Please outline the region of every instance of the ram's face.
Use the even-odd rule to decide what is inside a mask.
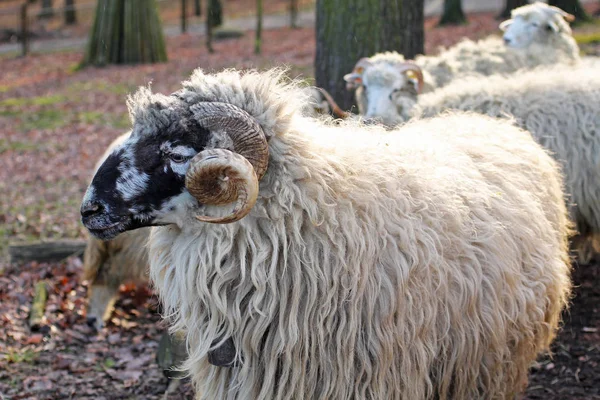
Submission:
[[[543,43],[547,41],[550,36],[559,33],[559,22],[556,18],[562,18],[555,14],[535,13],[525,15],[518,15],[514,18],[504,22],[500,26],[504,32],[503,39],[507,47],[518,49],[523,49],[528,47],[534,43]]]
[[[365,118],[370,119],[377,120],[387,125],[392,126],[402,121],[403,110],[409,105],[416,102],[417,91],[414,82],[407,78],[405,74],[396,71],[389,68],[385,69],[371,68],[364,74],[362,92],[366,99],[366,109],[364,113]]]
[[[131,136],[123,143],[114,149],[97,171],[85,195],[81,208],[82,221],[92,234],[101,239],[110,239],[124,231],[143,227],[176,223],[177,214],[196,201],[185,189],[185,175],[192,157],[204,148],[208,139],[209,132],[201,127],[191,119],[183,119],[164,128],[152,131],[149,127],[136,124]]]

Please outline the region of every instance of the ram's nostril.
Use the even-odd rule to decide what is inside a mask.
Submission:
[[[101,204],[96,202],[89,201],[82,204],[80,212],[83,217],[88,217],[98,213],[102,211],[103,208]]]
[[[96,328],[96,322],[97,318],[95,317],[87,317],[86,322],[87,325],[92,328]]]
[[[510,38],[504,37],[503,38],[505,44],[510,44],[511,40]]]

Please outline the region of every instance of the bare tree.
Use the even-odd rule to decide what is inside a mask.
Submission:
[[[201,16],[201,0],[194,0],[194,15],[197,16]]]
[[[256,30],[255,45],[254,50],[255,54],[260,54],[261,50],[262,40],[262,34],[263,12],[263,4],[262,0],[256,0],[257,14],[257,23]]]
[[[444,9],[443,14],[440,20],[439,25],[457,25],[466,23],[467,20],[462,8],[461,0],[444,0]]]
[[[223,11],[222,6],[220,0],[207,0],[210,6],[210,12],[207,13],[208,18],[212,27],[217,27],[222,25],[223,15]]]
[[[290,27],[296,29],[294,28],[298,28],[297,22],[298,12],[298,0],[290,0]]]
[[[94,24],[88,45],[84,61],[84,65],[126,64],[163,62],[167,60],[163,31],[155,0],[98,0]]]
[[[54,14],[53,4],[53,0],[42,0],[41,5],[41,9],[38,15],[38,18],[49,18],[53,16]]]
[[[76,0],[65,0],[64,3],[64,14],[65,24],[67,25],[71,25],[76,24],[77,20],[76,16],[75,1]]]
[[[315,67],[316,84],[325,89],[332,95],[343,109],[350,109],[354,102],[354,95],[345,89],[344,75],[350,72],[360,58],[370,56],[377,52],[386,51],[397,51],[409,58],[423,52],[424,34],[423,0],[317,0],[316,36],[317,40]]]

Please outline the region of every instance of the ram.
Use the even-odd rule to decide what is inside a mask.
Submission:
[[[531,363],[552,341],[570,290],[567,238],[570,229],[558,165],[529,135],[509,122],[476,115],[460,114],[413,122],[395,132],[349,120],[336,125],[298,115],[305,105],[295,100],[302,97],[293,83],[282,83],[282,72],[225,71],[209,76],[198,69],[180,90],[166,97],[142,87],[128,102],[134,123],[132,136],[106,159],[85,194],[81,209],[83,224],[97,237],[107,240],[124,231],[154,225],[149,241],[150,273],[174,330],[186,332],[190,356],[185,365],[202,399],[474,399],[509,399],[524,388]],[[234,349],[228,368],[210,364],[208,353],[229,341]]]
[[[501,27],[505,29],[504,40],[496,37],[491,37],[475,42],[467,39],[435,56],[417,56],[414,62],[407,62],[402,55],[394,52],[379,53],[369,58],[364,58],[358,61],[353,71],[344,77],[349,89],[357,89],[356,96],[360,114],[370,117],[377,114],[378,102],[393,97],[401,106],[405,95],[412,97],[412,91],[427,92],[444,86],[456,79],[471,75],[486,76],[494,74],[511,74],[522,69],[529,69],[544,65],[553,65],[558,64],[575,65],[580,62],[579,49],[567,21],[572,21],[574,17],[558,8],[539,2],[512,10],[512,19],[502,22]],[[409,82],[413,82],[413,89],[406,92]],[[411,77],[406,74],[422,71]]]

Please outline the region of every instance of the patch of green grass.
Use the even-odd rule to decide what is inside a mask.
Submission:
[[[20,112],[11,110],[0,110],[0,116],[7,117],[14,117],[20,115]]]
[[[32,363],[37,359],[38,355],[37,353],[30,349],[21,350],[21,351],[15,349],[9,348],[7,353],[5,355],[5,360],[9,363]]]
[[[96,111],[87,111],[76,114],[78,120],[87,124],[106,125],[115,127],[120,129],[124,129],[129,128],[131,124],[129,118],[127,114],[108,114]]]
[[[583,44],[600,43],[600,32],[591,32],[593,33],[589,33],[575,34],[574,37],[578,44],[582,45]]]
[[[52,105],[65,101],[67,99],[61,95],[50,95],[48,96],[41,96],[29,98],[11,98],[0,101],[0,106],[11,107],[19,107],[35,105],[39,106],[43,106]]]
[[[103,363],[103,366],[106,368],[111,368],[115,366],[116,365],[116,361],[113,359],[109,357],[110,358],[105,359]]]
[[[79,94],[82,92],[99,92],[116,94],[121,95],[125,95],[135,91],[137,85],[129,85],[121,83],[112,83],[102,80],[91,80],[93,81],[80,82],[76,82],[68,86],[67,91],[70,93],[75,93]]]
[[[22,121],[19,128],[28,131],[35,129],[56,129],[66,124],[67,120],[64,111],[50,109],[48,110],[40,110],[35,112],[21,113]]]
[[[9,86],[4,85],[0,85],[0,93],[3,93],[8,91],[9,90],[10,90]]]
[[[20,152],[30,151],[32,150],[36,150],[40,147],[34,143],[21,141],[9,141],[5,139],[0,139],[0,154],[10,150]]]

